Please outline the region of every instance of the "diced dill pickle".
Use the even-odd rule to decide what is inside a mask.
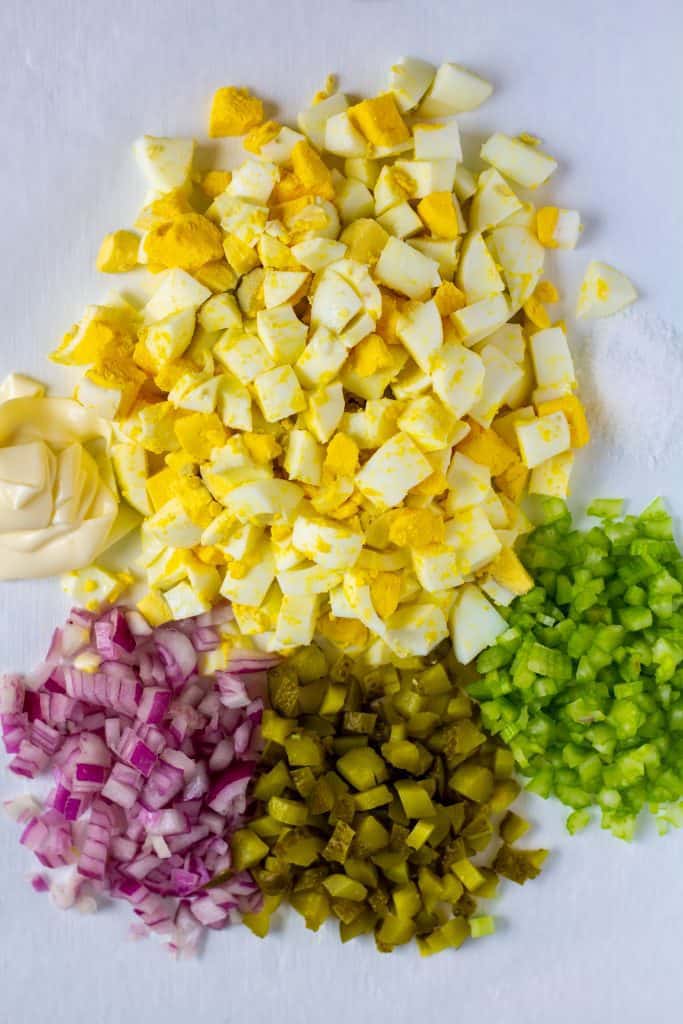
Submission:
[[[465,805],[462,801],[444,808],[450,821],[454,833],[458,834],[464,825],[466,810]]]
[[[493,934],[495,930],[495,922],[492,916],[484,915],[486,916],[472,917],[469,922],[470,930],[472,938],[478,938]]]
[[[409,851],[406,840],[409,834],[409,828],[394,822],[391,829],[389,849],[402,852],[406,857]]]
[[[257,864],[268,854],[269,848],[257,834],[250,829],[244,828],[234,832],[231,839],[232,867],[237,871],[244,870]]]
[[[500,835],[504,842],[510,845],[520,838],[528,831],[530,826],[526,820],[512,811],[508,811],[501,823],[499,827]]]
[[[335,802],[336,796],[329,781],[326,777],[317,779],[313,788],[307,798],[307,803],[310,813],[314,815],[327,813],[332,810]]]
[[[493,869],[501,875],[519,884],[524,884],[527,880],[535,878],[540,872],[542,865],[546,858],[548,851],[544,850],[518,850],[504,844],[500,848],[492,865]]]
[[[389,840],[389,832],[375,816],[366,813],[361,819],[356,828],[356,833],[353,844],[353,850],[356,855],[365,857],[387,847]]]
[[[459,766],[451,777],[450,784],[453,789],[469,799],[481,804],[490,798],[493,789],[493,775],[489,769],[481,765],[468,762]]]
[[[324,843],[322,839],[307,831],[294,829],[281,836],[275,845],[274,850],[279,859],[289,864],[304,867],[311,866],[323,849]]]
[[[481,867],[480,870],[485,879],[484,883],[477,889],[477,897],[483,899],[490,899],[496,896],[499,884],[499,879],[495,872],[488,868]]]
[[[404,810],[400,800],[396,794],[392,800],[389,809],[389,816],[392,822],[408,827],[410,823],[410,821]]]
[[[415,690],[403,687],[393,698],[392,705],[407,721],[420,712],[423,706],[423,696]]]
[[[439,716],[430,711],[420,711],[409,718],[407,724],[408,735],[416,738],[425,739],[429,738],[439,724]]]
[[[322,714],[321,705],[328,686],[326,679],[321,679],[301,687],[299,691],[299,706],[302,714]]]
[[[267,936],[269,932],[271,918],[282,902],[283,895],[266,895],[263,900],[263,905],[260,911],[242,914],[242,922],[258,937],[263,938]]]
[[[356,804],[353,796],[345,793],[336,797],[334,805],[330,812],[328,820],[330,825],[335,826],[337,822],[351,824],[356,814]]]
[[[416,850],[420,849],[427,841],[434,830],[434,822],[423,819],[417,822],[407,837],[406,841],[409,846]]]
[[[329,873],[329,869],[327,865],[320,865],[307,868],[298,873],[296,881],[293,887],[293,891],[298,892],[314,889],[320,889],[324,880]]]
[[[370,699],[374,696],[390,696],[398,692],[400,688],[400,677],[398,671],[395,666],[386,665],[366,674],[361,674],[361,682],[368,698]],[[379,688],[374,695],[371,691],[371,687]]]
[[[349,657],[342,655],[329,669],[329,677],[333,682],[346,684],[354,677],[354,663]]]
[[[297,724],[296,720],[287,718],[280,717],[276,712],[266,709],[263,713],[261,725],[261,732],[263,739],[283,745],[286,739],[295,729]]]
[[[368,888],[373,889],[377,887],[378,883],[378,873],[375,865],[366,860],[361,860],[354,857],[347,857],[344,864],[345,873],[351,878],[360,882]]]
[[[416,938],[423,937],[431,933],[435,927],[439,926],[441,919],[437,912],[422,908],[414,918]]]
[[[343,727],[346,732],[357,733],[368,735],[373,733],[378,716],[374,713],[368,713],[357,711],[345,711],[343,719]]]
[[[468,695],[463,691],[459,690],[450,698],[447,707],[447,714],[449,718],[456,719],[468,719],[472,713],[472,702]]]
[[[436,905],[444,900],[444,894],[443,887],[437,875],[427,867],[422,866],[418,872],[418,887],[422,896],[423,902],[426,908],[433,909]]]
[[[499,748],[495,751],[494,760],[494,774],[497,779],[503,779],[511,777],[514,772],[514,756],[511,750],[504,748]]]
[[[479,870],[469,859],[466,858],[453,864],[452,870],[468,891],[473,892],[485,883],[485,878]]]
[[[493,825],[488,814],[482,807],[470,820],[462,830],[462,835],[471,851],[476,852],[485,850],[493,837],[494,832]]]
[[[452,683],[442,663],[438,663],[420,672],[417,676],[416,681],[418,689],[422,694],[431,696],[451,693],[452,687]]]
[[[323,857],[329,861],[334,861],[344,864],[348,854],[355,835],[353,828],[343,820],[338,820],[334,826],[334,830],[322,852]]]
[[[377,916],[371,909],[364,909],[352,922],[348,923],[340,922],[339,932],[342,943],[345,943],[361,935],[371,933],[375,926],[377,920]]]
[[[348,712],[360,712],[363,704],[363,691],[359,681],[355,676],[350,681],[347,690],[344,706],[344,710]]]
[[[328,667],[326,658],[322,650],[314,645],[300,648],[288,659],[288,664],[294,668],[301,682],[310,684],[326,675]]]
[[[272,868],[253,868],[252,873],[260,888],[263,893],[269,895],[275,895],[285,893],[291,888],[291,874],[289,869],[286,865],[278,863],[276,867]]]
[[[264,839],[268,839],[275,838],[280,835],[284,828],[287,827],[276,821],[268,815],[264,815],[250,821],[249,826],[257,835]]]
[[[279,664],[268,670],[268,692],[272,708],[286,718],[294,718],[299,712],[299,677],[291,661]]]
[[[389,896],[387,891],[383,888],[377,888],[368,896],[368,903],[374,912],[383,916],[386,912],[389,904]]]
[[[405,944],[413,938],[415,931],[415,926],[411,918],[403,918],[393,914],[388,914],[382,921],[376,932],[376,940],[380,951],[385,951],[384,947],[392,948],[397,945]]]
[[[345,735],[336,737],[333,742],[333,751],[339,757],[354,749],[363,748],[368,746],[368,737],[362,734],[355,735]]]
[[[418,746],[409,740],[392,740],[382,745],[381,750],[383,756],[390,764],[399,769],[414,774],[418,773],[421,760],[421,755]]]
[[[301,797],[307,798],[314,789],[316,782],[316,778],[310,767],[300,767],[290,772],[293,785]]]
[[[441,881],[443,892],[443,899],[453,906],[460,902],[464,894],[464,887],[461,881],[454,874],[450,873],[443,876]]]
[[[442,751],[449,765],[453,767],[469,756],[484,743],[486,737],[470,719],[463,719],[455,722],[445,728],[441,734],[443,740]]]
[[[488,803],[492,812],[501,812],[505,810],[512,804],[519,794],[521,790],[520,785],[513,779],[505,779],[496,783]]]
[[[407,817],[414,819],[434,816],[434,807],[430,798],[426,791],[419,783],[408,780],[400,780],[395,783],[395,788]]]
[[[309,812],[305,804],[291,799],[276,796],[269,799],[268,804],[268,813],[276,820],[288,825],[296,826],[306,824],[308,820]]]
[[[405,854],[397,851],[383,851],[373,855],[372,860],[382,872],[388,880],[398,885],[407,884],[410,880],[408,864]]]
[[[357,901],[363,901],[366,897],[368,892],[365,886],[361,883],[343,874],[330,874],[323,883],[324,888],[326,889],[330,896],[336,899],[343,899]]]
[[[320,715],[331,715],[339,713],[343,709],[347,691],[346,686],[339,683],[329,683],[325,691],[320,706]]]
[[[392,896],[396,915],[400,918],[414,918],[421,908],[422,902],[417,886],[412,882],[405,885],[396,887],[393,891]]]
[[[444,870],[449,870],[456,863],[462,860],[466,857],[466,846],[465,841],[460,835],[458,837],[448,842],[445,847],[442,847],[442,855],[441,859]]]
[[[520,789],[514,779],[512,754],[483,732],[478,710],[456,680],[456,664],[452,654],[426,659],[406,658],[396,667],[366,670],[343,656],[328,671],[326,658],[313,646],[298,653],[269,674],[271,708],[263,713],[264,771],[254,782],[252,794],[261,803],[259,816],[233,840],[234,869],[250,868],[268,903],[246,921],[258,935],[268,932],[269,910],[285,895],[313,930],[331,914],[338,920],[342,941],[373,930],[378,950],[388,951],[415,938],[425,955],[459,946],[470,933],[468,918],[474,917],[473,933],[485,934],[490,927],[487,916],[477,917],[477,898],[493,896],[500,874],[522,881],[538,872],[544,852],[512,850],[508,844],[518,837],[521,819],[510,810],[498,830],[504,842],[490,867],[473,864],[490,847],[498,810],[506,812]],[[583,702],[576,715],[589,714],[614,684],[626,687],[619,695],[621,706],[636,705],[643,691],[640,676],[622,674],[616,653],[608,665],[603,662],[569,699]],[[478,683],[482,697],[481,721],[489,723],[489,704],[496,707],[491,723],[514,748],[517,724],[505,717],[506,682],[523,656],[512,652]],[[569,756],[554,773],[567,790],[595,784],[608,793],[615,781],[588,773],[589,760],[572,758],[572,730],[563,741]],[[539,629],[536,647],[550,657],[554,648],[551,616]],[[616,745],[616,725],[596,717],[593,729],[603,729]],[[677,699],[672,678],[677,662],[662,682]],[[609,620],[597,618],[592,632],[609,629]],[[522,633],[517,620],[509,628],[510,642]],[[595,743],[594,756],[600,768],[600,747]],[[675,627],[683,631],[683,609]],[[573,570],[568,568],[569,587],[573,587]],[[534,749],[522,751],[533,761]],[[635,678],[640,689],[628,689]]]
[[[324,754],[319,740],[315,737],[294,733],[287,738],[284,745],[288,761],[291,767],[304,766],[320,768],[324,765]]]
[[[470,935],[470,930],[467,919],[457,916],[452,918],[437,928],[428,936],[419,940],[418,944],[422,955],[429,956],[446,950],[459,948]]]
[[[350,924],[360,915],[364,912],[365,908],[362,902],[339,898],[337,899],[332,899],[331,904],[332,913],[342,922],[346,924]]]
[[[278,761],[271,770],[260,776],[255,783],[253,790],[254,797],[259,800],[266,801],[272,796],[280,796],[291,784],[291,777],[285,761]]]
[[[368,790],[386,780],[389,774],[385,763],[382,759],[372,748],[362,747],[350,750],[339,758],[336,766],[339,773],[353,786],[360,791]]]
[[[305,923],[307,928],[314,931],[318,930],[330,914],[330,903],[327,894],[323,891],[306,890],[301,892],[291,894],[290,901],[293,908],[304,917]]]
[[[304,716],[300,721],[301,731],[312,733],[315,737],[323,739],[335,736],[335,725],[327,718],[320,715],[313,714]]]
[[[390,791],[387,786],[382,784],[356,794],[354,798],[356,807],[358,811],[363,811],[372,810],[376,808],[387,804],[391,802],[392,796]]]

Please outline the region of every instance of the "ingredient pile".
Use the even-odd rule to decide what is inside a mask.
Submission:
[[[291,905],[314,931],[334,917],[342,942],[370,932],[383,953],[414,939],[425,956],[494,931],[488,905],[502,877],[520,884],[537,876],[547,852],[516,845],[529,826],[513,807],[520,790],[514,769],[531,778],[528,789],[570,805],[569,831],[587,825],[593,804],[602,810],[602,826],[629,838],[642,807],[675,824],[681,798],[679,664],[683,659],[683,565],[662,503],[620,520],[620,504],[598,499],[590,510],[602,523],[585,533],[573,529],[565,501],[575,454],[591,440],[564,322],[555,312],[561,293],[544,274],[546,250],[575,248],[582,232],[579,214],[538,199],[558,165],[533,136],[493,133],[466,164],[466,116],[490,97],[492,85],[461,66],[404,59],[379,95],[351,104],[330,78],[292,127],[267,119],[262,101],[245,88],[218,88],[208,117],[215,162],[207,168],[193,139],[144,136],[134,148],[149,191],[134,224],[106,236],[96,261],[103,274],[125,274],[123,288],[87,310],[50,356],[66,373],[72,398],[53,398],[33,379],[14,373],[0,386],[0,578],[61,574],[75,606],[35,672],[3,677],[0,722],[12,772],[30,779],[50,771],[53,788],[6,802],[24,828],[21,840],[56,877],[32,879],[60,905],[93,910],[104,896],[129,901],[138,919],[134,934],[160,933],[174,952],[194,952],[204,931],[242,920],[261,937],[281,904]],[[611,265],[589,262],[576,304],[577,317],[615,314],[637,298],[633,284]]]

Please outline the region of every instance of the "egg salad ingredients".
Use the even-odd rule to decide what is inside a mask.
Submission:
[[[415,939],[423,956],[459,947],[467,938],[492,932],[492,919],[477,917],[477,899],[493,897],[500,875],[521,884],[537,875],[547,851],[520,849],[514,844],[529,826],[509,808],[520,790],[512,776],[513,755],[481,732],[475,706],[455,681],[453,655],[441,659],[435,654],[409,672],[387,666],[368,671],[346,658],[328,658],[318,646],[310,646],[268,672],[271,709],[264,712],[262,731],[266,747],[252,795],[259,801],[256,816],[232,837],[233,868],[251,869],[264,894],[263,910],[243,919],[258,936],[267,935],[271,913],[286,899],[303,918],[314,931],[329,917],[337,920],[343,942],[371,932],[382,953]]]
[[[574,809],[567,822],[571,832],[588,823],[593,807],[601,814],[602,826],[621,838],[631,838],[642,809],[650,809],[664,829],[668,823],[680,824],[683,791],[683,559],[674,540],[671,519],[659,498],[638,515],[621,517],[622,501],[597,500],[587,509],[600,523],[587,531],[574,530],[566,505],[558,499],[545,499],[542,524],[527,538],[521,552],[522,562],[535,577],[536,587],[501,611],[509,627],[476,662],[481,678],[467,689],[479,702],[483,725],[509,744],[519,769],[531,779],[527,788],[545,797],[554,795]]]
[[[19,375],[13,375],[3,383],[4,398],[0,403],[0,579],[13,579],[43,577],[86,566],[109,544],[117,512],[117,493],[103,444],[109,428],[95,412],[72,400],[42,397],[42,386]]]
[[[298,118],[298,130],[264,119],[263,103],[245,88],[221,87],[214,96],[209,121],[210,136],[242,136],[246,159],[235,167],[197,171],[194,140],[144,137],[135,149],[152,193],[134,225],[142,238],[127,230],[107,236],[98,259],[103,270],[128,269],[135,259],[154,273],[155,291],[141,310],[123,302],[89,308],[52,357],[85,373],[76,397],[115,420],[114,466],[123,497],[143,516],[141,568],[150,588],[145,607],[158,621],[203,613],[221,596],[233,602],[239,627],[259,649],[287,652],[322,635],[374,666],[429,652],[450,635],[458,656],[470,661],[505,626],[488,601],[501,597],[493,568],[510,560],[513,541],[528,527],[518,505],[525,492],[565,497],[575,453],[589,438],[565,328],[550,312],[559,292],[543,275],[546,249],[574,247],[582,227],[577,211],[535,205],[525,191],[545,183],[558,165],[529,137],[494,133],[480,149],[486,168],[476,175],[464,165],[457,114],[477,108],[492,92],[490,84],[458,64],[406,60],[392,67],[386,89],[354,104],[331,83]]]
[[[152,932],[162,935],[174,952],[192,952],[205,928],[219,928],[239,919],[239,912],[258,912],[261,897],[249,872],[239,869],[218,886],[207,883],[231,867],[230,835],[244,823],[248,805],[247,790],[260,748],[258,729],[267,670],[274,659],[257,654],[222,656],[220,631],[230,626],[231,611],[225,605],[202,617],[177,621],[154,631],[138,612],[116,607],[98,615],[74,608],[63,628],[55,631],[46,661],[32,674],[4,676],[0,685],[0,725],[12,772],[31,780],[49,770],[54,782],[42,806],[34,797],[18,806],[18,817],[24,826],[21,841],[47,869],[73,866],[66,882],[62,875],[50,888],[59,905],[97,908],[93,896],[104,895],[128,901],[139,920],[137,934]],[[212,665],[228,666],[211,675]]]

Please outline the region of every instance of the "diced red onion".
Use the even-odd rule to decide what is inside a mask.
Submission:
[[[157,724],[163,721],[165,717],[172,700],[172,692],[158,687],[146,687],[143,692],[137,711],[137,716],[142,722],[153,724]]]
[[[95,896],[107,894],[130,901],[143,929],[168,936],[170,949],[180,954],[196,949],[202,931],[236,921],[241,913],[258,908],[259,892],[250,874],[243,872],[215,890],[206,885],[231,867],[229,834],[245,822],[248,788],[260,742],[259,728],[267,668],[277,663],[273,655],[241,651],[226,671],[211,677],[197,676],[198,655],[219,645],[221,624],[233,620],[231,607],[223,605],[199,617],[152,629],[136,611],[111,608],[98,615],[74,608],[63,628],[54,632],[46,661],[28,676],[5,676],[0,684],[0,728],[12,771],[33,778],[51,765],[55,778],[45,810],[32,798],[6,802],[11,814],[25,825],[20,839],[47,869],[76,864],[76,872],[50,889],[57,905],[96,910]],[[96,672],[83,672],[73,664],[80,654],[101,660]]]

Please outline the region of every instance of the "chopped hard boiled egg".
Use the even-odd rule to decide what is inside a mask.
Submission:
[[[580,289],[577,306],[577,317],[593,319],[611,315],[622,310],[635,301],[638,294],[633,284],[627,277],[610,265],[597,261],[592,261],[588,266]]]
[[[263,102],[242,86],[217,89],[208,119],[211,137],[242,137],[246,157],[230,167],[196,168],[194,140],[145,137],[135,146],[150,192],[133,227],[107,235],[97,261],[102,271],[143,273],[152,284],[141,310],[118,298],[90,308],[54,353],[55,360],[81,369],[76,398],[113,422],[110,453],[125,510],[143,517],[139,566],[150,588],[138,607],[154,622],[203,613],[221,596],[233,602],[236,627],[258,649],[286,652],[318,635],[375,665],[427,654],[450,633],[458,659],[466,663],[498,635],[502,621],[488,599],[507,604],[530,583],[510,546],[530,526],[517,506],[526,492],[564,497],[575,452],[590,439],[565,330],[547,311],[559,294],[543,275],[547,249],[575,247],[581,228],[578,212],[548,205],[539,208],[517,195],[515,183],[532,189],[549,179],[557,164],[527,136],[492,135],[481,149],[487,168],[476,174],[464,161],[457,115],[476,109],[493,92],[490,83],[459,65],[406,58],[392,67],[386,89],[352,104],[330,84],[298,118],[298,130],[264,119]],[[628,281],[607,265],[591,264],[580,296],[581,315],[592,316],[622,308],[635,294]],[[89,585],[98,596],[116,592],[96,569]],[[6,386],[6,400],[28,392]]]

